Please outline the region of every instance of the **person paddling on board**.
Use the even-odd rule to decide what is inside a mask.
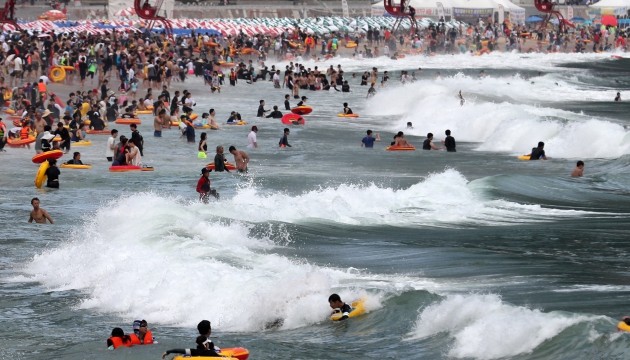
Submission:
[[[174,354],[180,354],[193,357],[215,357],[219,358],[221,356],[212,348],[213,344],[206,336],[201,335],[196,338],[197,348],[195,349],[170,349],[163,353],[162,359],[165,359],[167,355]]]
[[[540,141],[542,142],[539,142],[537,147],[533,148],[530,154],[530,160],[538,160],[543,159],[541,160],[546,160],[548,159],[545,154],[544,147],[544,142]]]
[[[351,108],[350,109],[347,102],[344,102],[343,105],[343,114],[348,115],[353,114],[353,112]]]
[[[400,131],[394,136],[394,140],[391,144],[391,146],[400,147],[412,147],[414,146],[409,143],[408,143],[404,136],[404,132]]]
[[[333,310],[332,314],[342,313],[342,316],[339,321],[348,319],[350,312],[353,310],[351,306],[342,301],[338,294],[333,294],[329,296],[328,302],[330,306]]]

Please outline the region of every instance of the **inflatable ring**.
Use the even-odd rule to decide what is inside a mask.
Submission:
[[[66,71],[62,67],[56,66],[52,67],[49,74],[49,78],[54,82],[61,82],[65,79],[66,75]]]
[[[305,124],[305,120],[302,116],[297,114],[289,113],[290,114],[285,114],[281,119],[282,124],[289,125],[303,125]]]
[[[225,164],[225,168],[228,170],[233,171],[231,170],[236,170],[236,166],[235,165],[231,163],[226,161]],[[214,162],[212,162],[206,165],[206,169],[211,170],[215,170],[215,166]]]
[[[226,123],[226,125],[236,126],[240,126],[247,125],[247,122],[242,120],[239,121],[230,123]]]
[[[84,147],[85,146],[92,146],[92,144],[90,140],[80,140],[82,141],[72,142],[72,146]]]
[[[92,167],[92,165],[88,164],[69,164],[65,163],[60,165],[60,168],[75,169],[91,169]]]
[[[21,127],[22,125],[21,119],[13,119],[12,122],[15,127]]]
[[[623,331],[630,332],[630,325],[626,324],[625,321],[620,321],[617,326],[617,328],[619,331]]]
[[[118,166],[110,166],[109,171],[112,172],[120,172],[139,171],[154,171],[154,167],[144,167],[129,165],[122,165]]]
[[[310,114],[313,110],[313,108],[309,106],[305,105],[301,106],[298,106],[291,109],[291,112],[295,114],[301,115],[305,115]]]
[[[51,140],[54,142],[60,142],[62,140],[60,136],[58,135],[57,135]]]
[[[59,150],[51,150],[53,151],[44,152],[36,155],[32,157],[32,162],[35,163],[39,164],[45,162],[49,159],[58,159],[64,155],[63,151]]]
[[[519,160],[523,160],[526,161],[531,159],[531,154],[524,154],[526,155],[521,155],[517,157]]]
[[[351,318],[359,316],[365,314],[366,310],[364,305],[365,301],[364,299],[360,299],[351,303],[352,308],[353,308],[351,312],[349,313],[348,318]],[[330,319],[334,321],[340,321],[343,315],[341,312],[335,312],[337,313],[332,314],[330,318]]]
[[[91,129],[93,130],[87,130],[86,132],[87,134],[96,135],[110,135],[111,133],[111,131],[109,130],[95,130]]]
[[[170,124],[172,126],[179,126],[180,122],[178,121],[171,121]]]
[[[231,67],[235,66],[235,63],[231,62],[230,63],[226,62],[222,63],[220,63],[220,66],[225,67]]]
[[[357,114],[348,114],[341,113],[337,114],[338,117],[349,118],[357,118],[360,116]]]
[[[141,125],[141,120],[136,118],[120,118],[115,121],[116,124],[126,125],[135,124],[139,125],[140,123]]]
[[[43,183],[46,178],[46,171],[49,167],[50,166],[48,162],[44,161],[45,162],[42,162],[36,174],[34,182],[36,188],[41,188],[43,185]]]
[[[77,69],[73,66],[62,66],[62,67],[66,72],[70,71],[74,71]]]
[[[6,143],[10,146],[15,147],[21,147],[29,144],[35,142],[36,138],[32,136],[30,136],[26,139],[12,138],[8,138]]]
[[[192,113],[189,117],[190,120],[194,120],[198,118],[198,114],[194,113]]]
[[[149,109],[145,110],[137,110],[136,109],[135,114],[152,114],[153,112],[153,110]]]
[[[10,115],[14,115],[16,113],[14,109],[7,108],[9,109],[5,109],[5,113],[6,113]]]
[[[356,42],[352,41],[348,41],[345,46],[347,48],[355,48],[359,45]]]
[[[206,125],[196,126],[192,126],[196,129],[209,129],[212,127],[208,124],[204,124]]]
[[[413,146],[404,147],[402,146],[387,146],[385,149],[385,150],[390,151],[414,151],[417,149]]]

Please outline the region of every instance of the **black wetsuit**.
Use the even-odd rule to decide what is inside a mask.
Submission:
[[[47,187],[52,188],[59,188],[59,183],[58,178],[60,174],[60,170],[55,166],[51,166],[46,170],[47,182]]]
[[[346,303],[344,303],[344,305],[338,310],[340,311],[335,311],[335,313],[341,313],[342,315],[342,317],[338,320],[344,320],[348,318],[350,316],[348,316],[352,311],[353,310],[351,306]]]
[[[288,138],[286,134],[280,139],[279,144],[280,147],[286,146],[287,147],[291,147],[291,146],[288,142]]]
[[[431,150],[431,139],[425,139],[423,143],[423,150]]]
[[[444,144],[448,152],[456,152],[456,143],[454,137],[453,137],[449,135],[445,139]]]
[[[285,106],[285,110],[291,110],[289,100],[285,100],[284,104]]]
[[[259,107],[257,113],[257,117],[263,117],[265,112],[268,110],[265,110],[263,105],[259,105]]]
[[[531,153],[530,160],[538,160],[541,158],[545,157],[545,152],[544,150],[537,147],[536,147],[532,149]]]
[[[214,160],[215,169],[213,169],[217,172],[221,172],[225,171],[229,172],[229,171],[225,166],[225,158],[223,154],[216,154]]]
[[[344,114],[353,114],[353,112],[351,108],[347,107],[345,107],[344,110]]]
[[[275,119],[282,118],[283,115],[280,111],[276,110],[275,110],[270,113],[270,114],[265,117],[268,118],[273,118]]]

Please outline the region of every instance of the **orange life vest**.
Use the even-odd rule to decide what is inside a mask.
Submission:
[[[20,131],[20,139],[24,140],[28,139],[29,135],[29,128],[27,126],[23,126]]]
[[[46,84],[43,81],[38,83],[38,91],[41,93],[45,93],[47,90]]]
[[[107,340],[109,345],[110,341],[114,348],[115,349],[122,346],[123,347],[131,347],[133,344],[131,338],[127,336],[124,337],[126,338],[115,337],[111,337]]]
[[[132,345],[146,345],[153,344],[153,339],[151,331],[148,330],[145,334],[144,338],[144,342],[141,342],[140,338],[134,333],[129,335],[131,342]]]

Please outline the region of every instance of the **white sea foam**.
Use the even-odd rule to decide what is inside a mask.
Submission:
[[[304,261],[274,254],[274,239],[278,234],[269,233],[268,237],[253,237],[248,226],[238,222],[226,223],[220,222],[203,212],[204,204],[187,204],[149,194],[140,194],[121,199],[102,208],[66,242],[54,249],[45,250],[24,267],[25,275],[12,281],[36,281],[53,291],[76,289],[86,295],[77,307],[120,316],[125,322],[142,317],[153,323],[192,327],[201,319],[210,319],[217,328],[226,331],[255,331],[278,319],[283,319],[285,328],[293,328],[324,321],[329,313],[327,298],[333,292],[338,292],[347,301],[367,296],[367,309],[377,309],[384,295],[400,292],[402,288],[432,289],[436,286],[430,281],[418,278],[370,275],[351,269],[338,269],[311,265]]]
[[[466,178],[454,169],[448,169],[441,173],[431,174],[425,179],[405,189],[395,189],[374,185],[343,185],[304,192],[300,195],[294,196],[282,193],[263,193],[255,187],[241,188],[233,198],[209,205],[207,211],[213,214],[231,218],[243,218],[254,222],[277,221],[293,223],[300,223],[310,221],[325,221],[351,225],[374,226],[382,225],[397,226],[432,226],[506,225],[540,220],[585,215],[585,212],[544,208],[538,205],[526,205],[508,201],[484,199],[482,191],[473,191]]]
[[[630,153],[630,137],[628,131],[620,124],[604,119],[595,119],[585,115],[543,106],[515,102],[511,99],[498,103],[480,99],[487,90],[493,96],[498,96],[503,90],[493,90],[497,85],[494,80],[469,80],[469,90],[467,102],[461,107],[456,95],[460,88],[455,81],[432,80],[419,82],[404,86],[397,86],[381,91],[367,105],[365,113],[380,118],[380,122],[391,131],[403,130],[408,134],[425,137],[428,132],[434,133],[436,141],[444,138],[444,130],[449,128],[458,141],[480,143],[476,150],[492,152],[506,152],[512,154],[528,153],[540,141],[545,141],[547,154],[553,157],[566,158],[616,158]],[[407,122],[412,122],[415,129],[405,130]],[[519,90],[507,94],[508,98],[517,96]],[[579,96],[597,96],[588,92]],[[473,91],[474,85],[479,87]],[[389,106],[382,106],[385,102]],[[390,120],[395,116],[396,120]]]
[[[614,61],[609,54],[589,53],[585,54],[565,53],[544,54],[540,53],[527,54],[495,52],[489,55],[479,56],[472,56],[468,54],[426,56],[422,55],[408,55],[404,58],[395,60],[383,56],[371,59],[339,58],[341,57],[320,61],[306,60],[299,62],[313,69],[316,65],[321,69],[334,65],[340,64],[345,71],[364,71],[376,67],[380,70],[404,70],[421,68],[448,69],[475,69],[479,68],[510,69],[520,70],[525,69],[544,71],[550,70],[559,71],[557,66],[566,63],[604,61]],[[282,68],[290,62],[281,62],[276,64]]]
[[[443,300],[427,307],[419,315],[415,326],[410,335],[409,341],[435,336],[441,333],[447,333],[454,339],[448,355],[457,358],[492,359],[505,358],[530,353],[545,341],[553,338],[568,328],[582,322],[590,321],[597,318],[558,312],[545,313],[539,310],[505,303],[498,295],[478,295],[449,295]]]

